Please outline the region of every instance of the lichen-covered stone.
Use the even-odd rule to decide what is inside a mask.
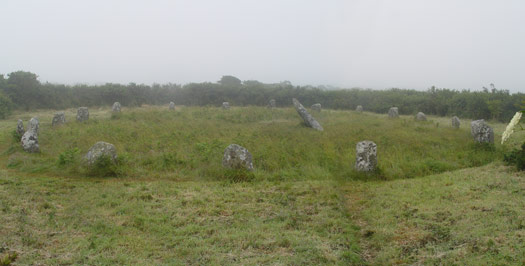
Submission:
[[[296,110],[302,118],[307,126],[315,129],[321,131],[323,131],[323,127],[311,116],[303,106],[297,99],[293,98],[292,100],[294,106]]]
[[[355,168],[357,171],[366,172],[374,171],[377,166],[377,146],[374,142],[370,141],[362,141],[356,144],[356,157]]]
[[[267,107],[272,108],[276,108],[276,100],[275,99],[271,99],[269,102],[269,106]]]
[[[225,167],[235,169],[242,169],[253,170],[253,166],[252,157],[251,153],[245,148],[239,145],[235,144],[231,144],[225,149],[223,157],[222,164]]]
[[[225,109],[230,109],[230,107],[229,102],[223,102],[222,104],[222,108]]]
[[[21,136],[25,133],[24,124],[23,126],[23,121],[20,119],[18,119],[16,131],[19,136]]]
[[[175,103],[174,102],[170,102],[169,105],[169,110],[175,110]]]
[[[311,107],[312,110],[314,111],[321,112],[322,107],[320,103],[315,103],[317,104],[313,104]]]
[[[87,154],[86,154],[84,158],[86,162],[88,165],[92,165],[96,163],[99,159],[103,157],[107,157],[111,162],[115,163],[117,158],[117,154],[116,149],[114,145],[106,142],[99,141],[89,149]]]
[[[455,117],[452,117],[451,121],[452,127],[456,128],[460,128],[460,121],[458,117],[457,116],[453,116]]]
[[[52,122],[52,126],[56,126],[61,125],[66,123],[65,114],[64,112],[56,112],[54,116]]]
[[[112,112],[117,113],[121,112],[121,104],[119,102],[115,102],[112,107]]]
[[[79,122],[87,121],[89,118],[89,112],[87,107],[80,107],[79,109],[78,107],[76,119]]]
[[[23,148],[26,152],[35,153],[40,151],[38,142],[38,138],[39,122],[37,118],[32,118],[29,122],[28,129],[23,135],[21,139],[21,143]]]
[[[415,119],[419,121],[427,121],[426,115],[422,112],[418,112],[416,115]]]
[[[389,119],[390,118],[398,118],[399,116],[398,107],[391,107],[388,112]]]
[[[363,112],[363,107],[360,105],[359,104],[356,108],[356,111],[360,113]]]
[[[475,141],[479,142],[480,143],[493,143],[494,141],[494,132],[492,128],[486,124],[484,120],[482,119],[480,120],[472,121],[471,124],[471,133]]]

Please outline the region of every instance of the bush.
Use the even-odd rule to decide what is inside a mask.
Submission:
[[[59,166],[63,166],[71,164],[75,161],[78,156],[80,152],[80,149],[76,148],[68,149],[60,154],[59,153],[58,164]]]
[[[96,160],[94,164],[87,166],[87,174],[91,176],[104,177],[113,176],[117,176],[117,163],[119,162],[115,162],[108,156],[102,156]]]
[[[508,165],[515,165],[517,168],[517,170],[521,171],[525,170],[525,143],[523,143],[521,147],[521,149],[515,149],[512,151],[506,154],[504,154],[504,160],[507,164]]]
[[[13,106],[11,101],[8,97],[1,93],[0,94],[0,119],[4,119],[11,114],[12,108]]]

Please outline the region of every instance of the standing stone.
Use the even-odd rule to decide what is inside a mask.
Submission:
[[[170,102],[169,105],[169,110],[175,110],[175,103],[174,102]]]
[[[455,117],[452,117],[451,121],[452,127],[456,128],[460,128],[460,121],[458,117],[457,116],[453,116]]]
[[[229,102],[223,102],[222,104],[222,108],[225,109],[230,109],[230,107]]]
[[[296,110],[303,119],[305,124],[309,127],[313,128],[320,131],[324,131],[321,125],[311,116],[303,106],[297,99],[293,98],[292,100],[295,108]]]
[[[109,158],[112,163],[115,163],[117,158],[117,154],[116,149],[114,145],[106,142],[99,141],[89,149],[87,154],[84,157],[88,165],[92,165],[96,163],[101,157],[105,157]]]
[[[253,170],[253,166],[252,157],[251,153],[245,148],[239,145],[235,144],[231,144],[225,149],[223,157],[222,164],[225,167],[235,169],[242,169]]]
[[[22,146],[25,151],[27,152],[34,153],[39,152],[38,135],[39,122],[37,118],[33,118],[29,121],[28,130],[23,135],[21,139]]]
[[[363,107],[360,105],[359,104],[356,108],[356,111],[360,113],[364,112],[363,111]]]
[[[397,118],[399,117],[398,108],[399,107],[391,107],[388,112],[389,119],[390,118]]]
[[[116,113],[120,113],[121,111],[121,104],[119,102],[115,102],[112,107],[112,112]]]
[[[77,113],[76,120],[79,122],[87,121],[89,118],[89,112],[87,107],[79,107]]]
[[[492,128],[486,124],[484,120],[482,119],[480,120],[472,121],[471,124],[471,133],[475,141],[479,142],[480,143],[493,143],[494,141],[494,132]]]
[[[52,122],[52,126],[56,126],[61,125],[66,123],[65,114],[64,112],[56,112],[54,116]]]
[[[422,112],[418,112],[416,116],[416,120],[421,121],[427,121],[426,115]]]
[[[276,108],[276,100],[275,99],[271,99],[269,102],[269,108]]]
[[[25,133],[24,124],[23,126],[23,121],[20,119],[18,119],[16,131],[19,136],[21,136]]]
[[[375,170],[377,166],[377,146],[374,142],[370,141],[362,141],[356,144],[356,155],[355,170],[362,172],[370,172]]]
[[[321,112],[321,110],[322,108],[320,103],[315,103],[317,104],[313,104],[311,107],[312,110],[314,111]]]

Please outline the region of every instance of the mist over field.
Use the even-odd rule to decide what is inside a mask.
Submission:
[[[8,0],[2,2],[0,21],[3,36],[0,48],[0,73],[5,74],[20,70],[38,73],[43,82],[74,84],[79,83],[99,84],[108,82],[129,83],[164,83],[215,82],[221,75],[233,75],[243,80],[258,80],[269,84],[287,80],[297,85],[330,85],[347,88],[356,87],[379,89],[392,87],[425,90],[434,85],[441,88],[478,90],[492,82],[499,88],[516,92],[525,90],[525,51],[524,2],[517,0],[501,1],[473,0],[419,1],[413,0],[391,1],[347,1],[341,0],[319,1],[308,0],[270,1],[205,0],[193,1],[91,1],[75,2],[63,0]]]

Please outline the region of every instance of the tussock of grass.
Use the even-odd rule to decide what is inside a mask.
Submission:
[[[18,143],[5,136],[0,148],[4,150],[4,157],[12,168],[28,172],[44,172],[57,175],[84,175],[76,164],[79,160],[64,153],[77,149],[82,156],[96,141],[106,141],[115,145],[121,159],[118,168],[114,172],[121,176],[134,177],[144,177],[161,176],[169,178],[190,180],[203,179],[214,180],[225,172],[221,165],[222,153],[227,145],[235,143],[245,147],[254,155],[255,179],[278,180],[286,179],[299,180],[324,179],[334,177],[350,179],[394,179],[421,176],[468,167],[478,166],[491,162],[497,155],[497,149],[487,149],[475,144],[469,134],[468,124],[457,130],[450,127],[436,127],[434,122],[416,122],[411,116],[398,119],[386,119],[386,115],[327,110],[314,114],[327,130],[320,132],[304,127],[298,115],[292,108],[272,110],[258,107],[234,108],[226,111],[218,108],[196,107],[180,108],[176,111],[169,111],[165,108],[150,107],[124,110],[121,114],[113,115],[108,110],[92,111],[92,119],[84,123],[71,122],[74,118],[68,117],[69,123],[53,129],[44,118],[39,139],[42,154],[25,154]],[[374,175],[360,175],[353,170],[356,143],[363,140],[372,140],[378,145],[379,171]],[[63,164],[65,156],[74,161]],[[20,163],[16,161],[31,161],[31,163]]]

